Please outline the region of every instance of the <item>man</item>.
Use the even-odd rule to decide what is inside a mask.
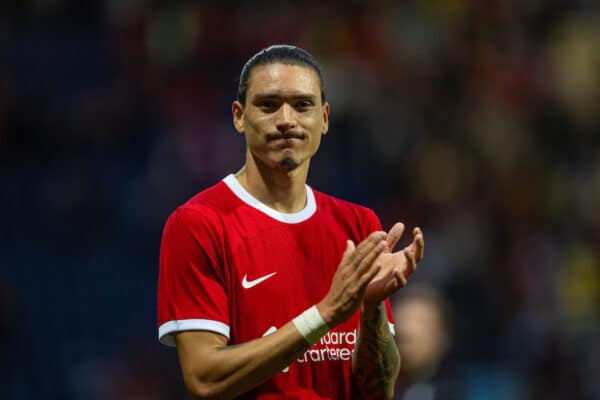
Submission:
[[[321,68],[311,55],[298,47],[279,45],[262,50],[247,62],[241,73],[238,98],[232,105],[233,121],[236,130],[245,136],[247,146],[246,163],[240,171],[197,195],[175,211],[166,223],[161,246],[158,298],[159,338],[165,344],[176,345],[186,387],[195,398],[308,399],[392,398],[394,384],[399,368],[399,357],[388,324],[389,296],[403,286],[423,256],[424,240],[420,230],[415,227],[413,242],[401,251],[391,252],[405,228],[398,223],[387,233],[381,231],[378,219],[371,210],[317,192],[306,185],[309,164],[328,128],[329,105],[325,100]]]
[[[451,345],[451,307],[441,293],[433,287],[422,285],[413,285],[392,300],[393,319],[403,322],[397,326],[395,339],[402,358],[402,366],[396,388],[395,398],[399,400],[434,399],[461,399],[465,397],[462,391],[461,384],[462,380],[458,373],[449,368],[445,361]]]

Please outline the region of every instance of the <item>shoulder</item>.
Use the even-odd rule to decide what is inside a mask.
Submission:
[[[210,229],[214,229],[222,225],[223,217],[234,208],[235,198],[224,183],[221,181],[216,184],[198,193],[179,206],[170,214],[165,225],[165,230],[170,229],[184,229],[195,230],[199,228]]]
[[[342,218],[346,220],[353,221],[359,225],[376,230],[380,226],[379,219],[376,214],[371,208],[361,205],[329,195],[311,188],[315,196],[318,208],[323,211],[332,214],[338,218]]]
[[[178,208],[191,212],[210,213],[216,214],[230,212],[239,202],[238,198],[230,190],[223,180],[222,180],[212,186],[196,194]]]

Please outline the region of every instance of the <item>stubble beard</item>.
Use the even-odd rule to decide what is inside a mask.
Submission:
[[[298,163],[298,162],[291,157],[290,156],[286,156],[278,162],[279,167],[286,172],[289,172],[297,168],[299,164]]]

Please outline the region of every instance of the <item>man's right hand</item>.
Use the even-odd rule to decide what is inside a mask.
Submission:
[[[375,262],[386,247],[386,232],[379,231],[372,233],[356,247],[352,241],[348,240],[345,252],[334,276],[329,290],[323,300],[317,304],[317,309],[328,326],[332,328],[345,321],[352,316],[361,304],[367,287],[382,267]]]

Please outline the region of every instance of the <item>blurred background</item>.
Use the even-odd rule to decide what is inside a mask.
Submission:
[[[374,208],[386,228],[397,220],[423,227],[427,240],[426,257],[410,284],[425,284],[437,291],[451,310],[451,338],[443,362],[462,399],[599,399],[600,391],[600,7],[595,0],[500,0],[314,1],[265,3],[225,0],[218,2],[127,0],[4,0],[0,15],[0,399],[186,399],[174,350],[158,344],[155,308],[159,245],[162,227],[169,213],[192,195],[242,167],[245,143],[232,127],[230,109],[242,65],[253,53],[272,43],[289,43],[305,47],[323,63],[326,93],[331,104],[331,127],[311,168],[309,182],[314,188]]]

